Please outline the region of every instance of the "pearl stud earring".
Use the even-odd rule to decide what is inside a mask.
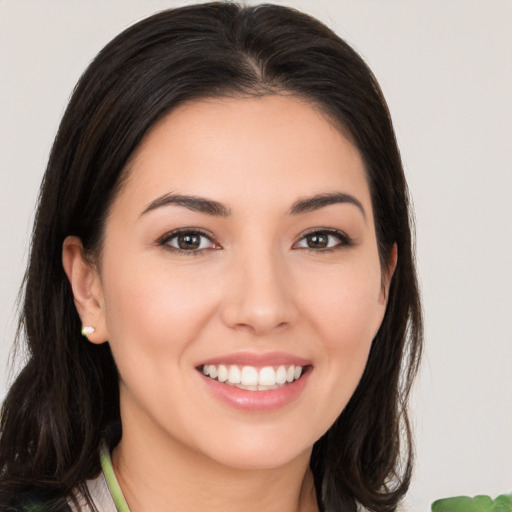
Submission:
[[[81,332],[82,336],[86,337],[88,340],[88,337],[89,335],[94,333],[95,331],[94,327],[90,326],[83,326]]]

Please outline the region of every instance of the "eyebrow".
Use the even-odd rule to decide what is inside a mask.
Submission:
[[[319,194],[313,196],[297,200],[292,206],[289,212],[292,215],[297,215],[317,210],[330,205],[341,203],[347,203],[356,206],[362,214],[364,219],[366,220],[366,212],[361,202],[352,195],[340,192]]]
[[[201,197],[195,196],[173,194],[169,193],[157,198],[148,205],[141,214],[141,216],[155,209],[171,205],[182,206],[191,210],[209,215],[226,217],[231,214],[231,210],[221,203],[216,201]]]
[[[159,208],[172,205],[185,207],[190,210],[213,216],[217,216],[226,217],[231,215],[231,210],[223,204],[217,201],[197,196],[184,195],[168,193],[152,201],[144,210],[140,216]],[[333,193],[324,193],[297,200],[289,210],[288,214],[293,215],[298,215],[320,209],[330,205],[342,203],[352,204],[358,208],[366,221],[366,213],[363,206],[359,200],[352,195],[340,192]]]

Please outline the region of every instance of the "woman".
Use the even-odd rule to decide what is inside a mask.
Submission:
[[[0,447],[2,509],[95,510],[355,510],[359,505],[374,511],[394,510],[407,489],[412,469],[412,445],[405,404],[421,351],[421,315],[413,261],[406,185],[387,107],[374,77],[358,55],[326,27],[304,14],[278,6],[246,7],[216,3],[164,11],[131,27],[106,46],[83,75],[69,103],[54,144],[41,192],[26,283],[22,321],[30,351],[29,360],[10,390],[3,407]]]

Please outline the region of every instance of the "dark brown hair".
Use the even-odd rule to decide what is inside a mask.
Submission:
[[[406,406],[410,387],[418,366],[422,339],[421,311],[414,264],[407,187],[388,109],[379,87],[369,68],[351,47],[318,21],[293,9],[270,5],[246,7],[220,2],[164,11],[140,22],[119,35],[101,51],[78,82],[55,139],[40,194],[25,282],[21,325],[28,347],[28,361],[10,389],[2,408],[0,448],[0,508],[5,507],[22,488],[42,488],[50,496],[64,496],[79,482],[99,474],[98,445],[105,436],[112,447],[121,439],[118,375],[108,344],[98,346],[83,341],[70,287],[61,264],[62,243],[67,235],[78,235],[91,255],[101,248],[103,227],[110,205],[122,184],[123,172],[131,155],[154,123],[182,102],[210,96],[292,94],[315,103],[348,134],[363,156],[371,193],[381,262],[385,266],[394,243],[398,249],[398,263],[391,284],[386,315],[371,348],[368,363],[355,394],[332,427],[314,446],[311,462],[321,511],[354,510],[357,502],[374,511],[392,511],[406,491],[411,475],[413,452]]]

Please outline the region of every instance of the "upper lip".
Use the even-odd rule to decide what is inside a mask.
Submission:
[[[292,365],[305,367],[311,365],[311,361],[298,356],[282,352],[263,353],[243,352],[238,353],[231,353],[210,358],[200,362],[197,366],[199,368],[205,365],[217,365],[221,364],[260,367],[286,365]]]

